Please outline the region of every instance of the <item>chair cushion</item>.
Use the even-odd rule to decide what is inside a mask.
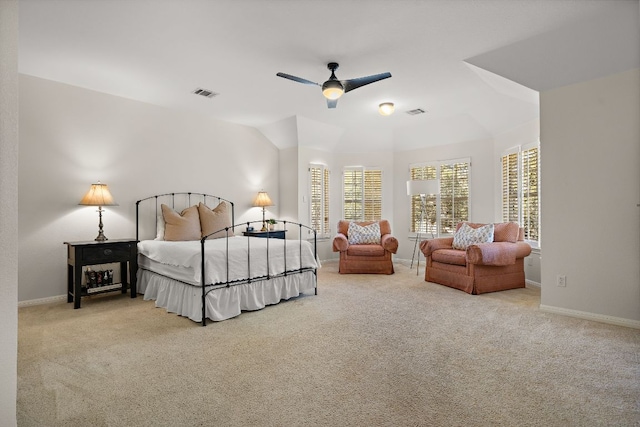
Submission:
[[[472,228],[468,223],[463,223],[461,227],[455,232],[452,245],[453,249],[466,250],[470,245],[481,243],[491,243],[494,239],[494,224],[487,224],[477,228]]]
[[[376,245],[372,244],[373,245],[351,245],[347,250],[347,255],[352,256],[359,256],[376,257],[378,256],[383,257],[385,256],[385,252],[384,248],[380,245]]]
[[[348,236],[348,241],[350,245],[377,244],[379,245],[381,236],[380,231],[380,226],[378,222],[373,223],[366,226],[359,225],[354,222],[349,223]]]
[[[461,250],[449,249],[439,249],[431,252],[431,257],[433,261],[448,264],[466,266],[466,252]]]

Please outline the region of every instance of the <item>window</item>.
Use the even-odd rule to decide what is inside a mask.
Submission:
[[[469,220],[469,184],[470,158],[410,165],[410,180],[434,179],[438,181],[439,195],[426,197],[426,205],[425,220],[421,221],[420,196],[411,196],[411,212],[410,231],[414,233],[430,233],[437,235],[454,234],[457,223]]]
[[[539,213],[539,147],[536,142],[534,146],[518,147],[501,157],[502,177],[502,221],[516,221],[524,228],[524,238],[529,241],[539,242],[539,232],[540,228]]]
[[[371,221],[380,220],[382,216],[382,170],[378,169],[358,167],[349,167],[344,169],[343,180],[343,215],[345,220],[354,221]]]
[[[329,171],[324,165],[312,164],[309,167],[310,197],[310,220],[311,226],[316,232],[318,237],[330,237],[329,204]]]

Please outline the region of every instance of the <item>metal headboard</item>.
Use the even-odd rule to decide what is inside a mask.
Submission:
[[[140,204],[150,200],[154,200],[155,206],[155,229],[157,229],[158,214],[160,205],[163,204],[170,205],[172,209],[175,209],[176,196],[186,199],[186,205],[184,208],[191,206],[198,201],[207,204],[207,200],[210,199],[217,202],[217,204],[223,201],[227,203],[231,206],[231,215],[232,227],[235,226],[235,216],[234,203],[229,200],[222,197],[204,193],[190,192],[176,192],[174,193],[165,193],[147,197],[136,201],[136,240],[140,240],[139,232],[140,232],[139,216],[140,212]],[[197,200],[192,202],[192,197]],[[208,205],[208,206],[215,207],[215,206]]]

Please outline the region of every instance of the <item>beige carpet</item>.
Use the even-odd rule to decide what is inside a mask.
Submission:
[[[539,289],[524,289],[474,296],[424,281],[406,266],[396,262],[396,275],[337,275],[337,263],[327,262],[319,272],[319,296],[305,296],[202,328],[189,320],[153,307],[155,303],[116,294],[84,300],[82,310],[63,303],[19,309],[18,418],[20,426],[571,426],[640,426],[640,331],[539,312]]]

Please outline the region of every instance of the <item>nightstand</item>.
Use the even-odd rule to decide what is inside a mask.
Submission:
[[[119,290],[124,294],[130,289],[131,298],[136,298],[137,294],[136,285],[137,263],[137,241],[133,239],[116,239],[102,242],[92,241],[64,242],[68,248],[68,288],[67,303],[74,302],[74,309],[80,308],[83,293],[82,282],[82,267],[101,264],[120,263],[121,284],[106,286],[102,289],[98,287],[85,289],[84,296]],[[127,281],[127,270],[130,278]]]
[[[247,231],[243,232],[243,235],[247,236],[264,238],[268,238],[285,239],[285,234],[287,230],[260,231],[258,230],[256,231]]]

